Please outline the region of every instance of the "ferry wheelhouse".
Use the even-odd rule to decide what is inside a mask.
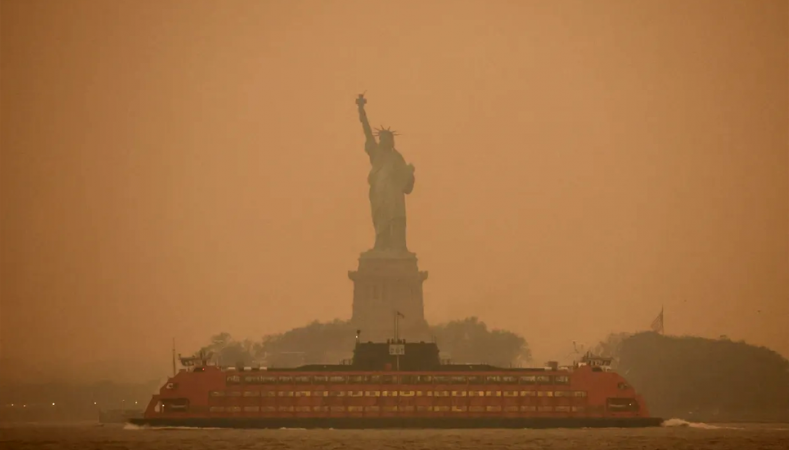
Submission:
[[[153,396],[142,418],[130,419],[136,425],[254,428],[458,428],[555,427],[639,427],[660,425],[662,419],[650,417],[644,400],[623,377],[611,370],[609,360],[588,355],[570,367],[560,367],[555,362],[541,368],[504,368],[485,365],[443,363],[439,357],[439,347],[434,343],[412,343],[397,339],[379,343],[362,343],[357,340],[353,360],[335,365],[309,365],[293,368],[220,367],[208,364],[204,357],[181,358],[183,369],[168,380],[157,395]]]

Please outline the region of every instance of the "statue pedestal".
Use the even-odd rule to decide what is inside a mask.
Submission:
[[[360,341],[382,341],[394,337],[394,320],[395,311],[399,311],[404,316],[398,319],[399,337],[412,342],[430,341],[429,329],[424,317],[422,284],[427,278],[427,272],[418,270],[416,254],[408,252],[392,252],[371,250],[362,254],[359,259],[359,267],[357,271],[349,271],[349,277],[354,283],[352,324],[361,331]]]

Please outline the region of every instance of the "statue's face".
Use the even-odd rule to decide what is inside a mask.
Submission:
[[[390,150],[394,148],[394,138],[392,134],[386,133],[381,133],[379,136],[379,145],[382,149],[386,150]]]

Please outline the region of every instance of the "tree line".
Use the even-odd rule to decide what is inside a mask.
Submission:
[[[355,330],[350,321],[335,320],[330,322],[316,322],[281,333],[264,336],[260,341],[236,340],[228,333],[224,332],[212,337],[210,343],[200,350],[205,354],[211,354],[213,361],[223,365],[266,365],[272,367],[285,367],[303,364],[333,364],[352,357],[355,338]],[[525,338],[507,330],[489,329],[486,324],[474,316],[429,327],[442,352],[442,356],[459,363],[484,363],[505,366],[525,364],[531,360],[531,353]]]
[[[789,420],[789,361],[776,352],[767,348],[750,345],[744,342],[734,342],[725,337],[715,339],[687,336],[678,337],[661,335],[653,332],[644,332],[631,335],[622,333],[611,335],[596,347],[594,352],[614,358],[615,369],[629,381],[645,398],[652,414],[659,416],[711,421],[743,420],[756,421]]]

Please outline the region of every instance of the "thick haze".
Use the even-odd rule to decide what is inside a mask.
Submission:
[[[168,373],[171,337],[182,351],[193,351],[217,331],[254,339],[317,319],[350,318],[352,289],[347,273],[373,241],[366,180],[369,165],[353,99],[366,89],[370,121],[400,130],[396,146],[416,168],[416,188],[407,200],[410,247],[431,276],[425,284],[426,315],[432,323],[476,315],[490,325],[524,334],[538,361],[569,354],[574,340],[591,344],[613,331],[644,330],[665,305],[666,333],[742,339],[789,354],[789,7],[786,1],[354,1],[19,1],[2,1],[2,198],[1,349],[5,362],[37,369],[29,378],[142,379]]]

